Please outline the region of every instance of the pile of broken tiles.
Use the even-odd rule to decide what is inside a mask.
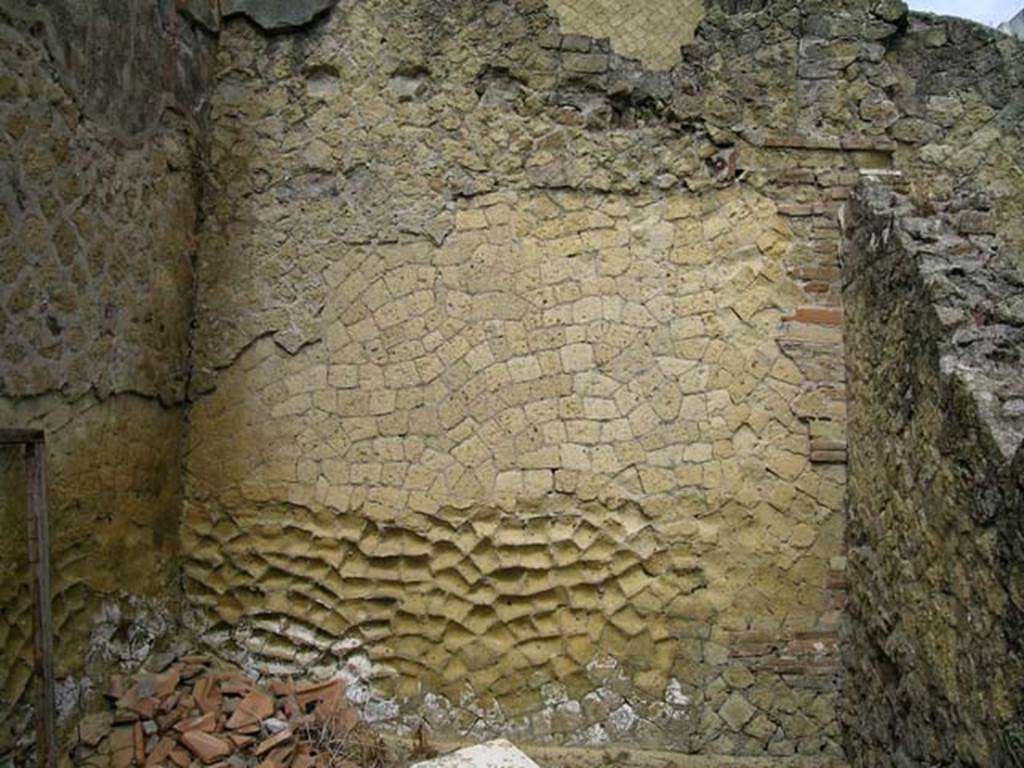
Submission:
[[[198,768],[205,765],[220,768],[326,768],[347,765],[320,751],[305,737],[328,726],[335,732],[349,732],[359,724],[358,712],[347,701],[344,684],[339,680],[317,683],[296,683],[289,679],[270,681],[259,687],[237,670],[214,668],[207,657],[186,655],[160,673],[140,673],[130,678],[112,676],[107,695],[114,703],[114,710],[88,716],[79,725],[74,764],[94,768]]]

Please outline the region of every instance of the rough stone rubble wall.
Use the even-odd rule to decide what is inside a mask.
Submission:
[[[844,712],[851,754],[859,765],[884,767],[929,765],[1016,766],[1024,762],[1024,652],[1020,640],[1024,626],[1024,451],[1020,448],[1024,432],[1024,266],[1021,231],[1024,200],[1024,46],[961,21],[915,18],[897,50],[905,62],[904,80],[895,91],[906,180],[898,185],[906,196],[874,185],[861,189],[847,214],[848,242],[844,268],[849,407],[850,470],[847,530],[850,586]]]
[[[178,524],[181,500],[181,458],[197,190],[193,172],[195,153],[186,94],[192,94],[206,55],[206,42],[187,29],[160,28],[179,21],[173,9],[169,15],[127,4],[84,15],[65,4],[13,2],[0,5],[0,345],[0,426],[45,428],[48,436],[52,559],[61,715],[66,715],[90,685],[86,673],[120,657],[144,654],[167,620],[164,606],[179,593]],[[12,748],[18,725],[11,709],[23,698],[30,673],[31,613],[27,583],[23,465],[17,449],[2,449],[0,465],[0,655],[0,756]],[[125,66],[124,51],[134,50],[131,66]]]
[[[951,759],[968,766],[1014,766],[1024,755],[1024,703],[1020,688],[1024,665],[1020,641],[1024,618],[1024,578],[1020,567],[1024,537],[1024,389],[1020,377],[1024,344],[1024,278],[1003,255],[993,254],[990,237],[969,236],[933,219],[914,218],[910,205],[881,187],[863,189],[852,209],[846,301],[850,398],[851,468],[848,526],[851,590],[846,709],[864,766],[918,765]]]

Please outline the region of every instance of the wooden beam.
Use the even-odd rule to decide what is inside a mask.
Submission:
[[[35,433],[29,433],[25,455],[28,498],[28,529],[29,563],[34,619],[34,658],[37,687],[35,709],[38,767],[43,768],[55,768],[57,761],[55,698],[55,678],[53,658],[53,625],[51,600],[46,472],[46,448],[40,431],[36,440]]]
[[[44,432],[41,430],[19,429],[0,429],[0,445],[17,445],[39,443],[44,442]]]

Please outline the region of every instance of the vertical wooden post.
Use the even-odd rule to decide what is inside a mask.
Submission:
[[[45,436],[41,430],[0,429],[0,446],[25,446],[25,460],[28,502],[27,517],[29,572],[33,609],[34,651],[34,670],[37,686],[35,705],[38,765],[42,768],[56,768],[57,748],[56,738],[55,679],[53,652],[53,629],[50,578]]]
[[[50,581],[48,515],[46,477],[46,449],[44,441],[26,443],[25,457],[28,498],[28,544],[34,620],[34,656],[37,691],[35,711],[38,765],[42,768],[55,768],[57,755],[55,709],[55,676],[53,660],[53,630]]]

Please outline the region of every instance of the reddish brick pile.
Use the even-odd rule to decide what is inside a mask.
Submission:
[[[356,768],[361,763],[380,764],[386,751],[378,738],[369,731],[347,699],[344,684],[339,680],[315,683],[297,683],[289,679],[270,681],[258,686],[236,669],[214,667],[208,657],[184,656],[160,673],[140,673],[130,677],[112,676],[107,694],[115,709],[86,717],[79,725],[74,764],[107,768],[153,767],[166,768]],[[373,759],[354,761],[352,757],[369,751]]]

